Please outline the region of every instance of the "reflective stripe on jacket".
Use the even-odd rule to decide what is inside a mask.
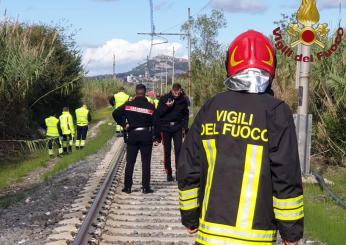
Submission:
[[[62,134],[66,135],[73,134],[75,133],[73,121],[72,115],[68,112],[63,112],[61,116],[59,117],[61,130],[62,130]]]
[[[87,126],[89,123],[88,118],[89,110],[87,109],[88,108],[83,107],[79,108],[75,110],[76,118],[76,124],[79,126]]]
[[[129,95],[127,95],[127,94],[123,92],[120,92],[114,95],[115,103],[115,109],[119,108],[120,107],[124,104],[129,100]]]
[[[53,116],[51,116],[45,119],[45,123],[47,128],[47,132],[46,135],[52,137],[59,137],[59,128],[58,130],[59,119]]]

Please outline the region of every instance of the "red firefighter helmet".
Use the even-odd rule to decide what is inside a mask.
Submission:
[[[226,66],[227,70],[228,77],[232,76],[246,69],[251,68],[257,68],[263,70],[267,72],[271,75],[271,78],[274,78],[275,72],[276,60],[274,48],[272,44],[267,37],[263,35],[263,34],[253,30],[249,30],[239,35],[234,41],[233,41],[229,47],[227,54]]]

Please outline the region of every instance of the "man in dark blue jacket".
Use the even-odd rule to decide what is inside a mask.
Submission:
[[[176,168],[179,154],[183,140],[184,133],[187,133],[188,127],[189,114],[188,103],[188,99],[183,93],[182,86],[179,83],[173,84],[172,90],[167,94],[161,97],[159,103],[157,110],[160,120],[161,134],[164,150],[164,166],[166,171],[167,177],[167,181],[173,181],[171,162],[171,152],[172,138],[174,143],[175,161]]]

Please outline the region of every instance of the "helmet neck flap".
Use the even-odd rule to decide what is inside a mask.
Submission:
[[[250,68],[242,71],[237,74],[228,78],[224,83],[229,90],[236,91],[242,91],[250,93],[265,93],[270,86],[271,84],[271,75],[267,72],[263,70],[255,68]]]

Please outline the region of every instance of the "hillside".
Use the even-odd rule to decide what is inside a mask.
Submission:
[[[167,68],[167,73],[169,78],[173,77],[172,76],[173,68],[173,56],[159,55],[149,60],[149,65],[147,65],[147,62],[141,64],[135,67],[131,70],[127,72],[116,74],[116,77],[124,81],[127,81],[128,76],[137,77],[146,77],[148,66],[149,68],[149,77],[158,79],[161,77],[165,80],[166,72],[166,66]],[[187,74],[188,70],[188,59],[176,58],[174,60],[175,71],[175,75]],[[110,74],[101,75],[90,77],[88,78],[93,79],[98,79],[96,80],[105,79],[112,79],[114,75]]]

